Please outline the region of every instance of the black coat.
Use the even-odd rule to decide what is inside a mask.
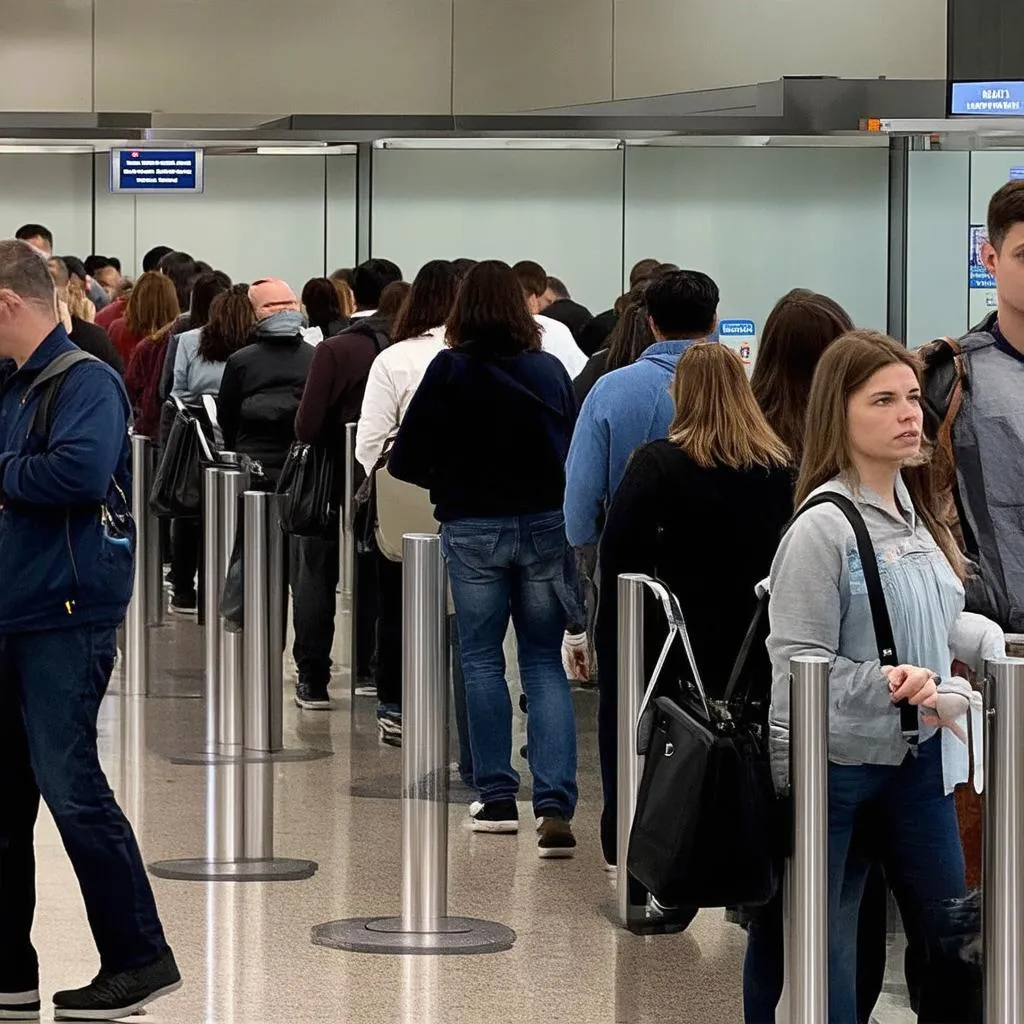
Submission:
[[[218,398],[218,414],[226,448],[249,456],[261,462],[271,484],[276,482],[295,436],[294,423],[315,349],[299,335],[289,337],[257,336],[253,343],[232,354],[227,361]]]
[[[584,306],[567,297],[555,301],[543,311],[543,315],[560,322],[569,328],[575,340],[579,344],[583,329],[593,318],[591,312]]]
[[[107,364],[123,378],[125,373],[125,365],[123,360],[104,329],[72,315],[71,320],[72,328],[69,334],[70,339],[83,351],[89,353]]]

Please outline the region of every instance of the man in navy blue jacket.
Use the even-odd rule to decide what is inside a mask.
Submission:
[[[78,352],[57,320],[53,283],[45,261],[24,241],[1,241],[0,246],[0,789],[0,1019],[31,1019],[39,1013],[38,960],[30,938],[35,906],[33,834],[41,796],[51,812],[78,878],[102,964],[91,986],[54,995],[55,1019],[111,1019],[127,1015],[182,984],[163,932],[137,842],[101,770],[97,749],[97,715],[116,657],[115,635],[131,594],[135,533],[124,498],[130,489],[127,398],[120,378],[103,363],[90,359],[72,365],[55,385],[47,416],[38,415],[47,384],[32,385],[61,355]]]

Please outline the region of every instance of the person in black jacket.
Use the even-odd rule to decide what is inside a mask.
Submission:
[[[509,265],[491,260],[474,267],[466,277],[445,330],[450,348],[434,357],[409,405],[388,462],[393,477],[430,489],[449,575],[461,648],[474,771],[480,801],[471,807],[471,827],[478,832],[517,833],[519,776],[511,767],[511,703],[505,676],[503,644],[510,617],[515,627],[523,689],[529,702],[528,753],[533,779],[533,811],[539,822],[538,854],[543,858],[572,856],[576,843],[570,826],[577,800],[577,754],[573,702],[560,654],[567,614],[565,565],[571,553],[566,541],[562,509],[566,460],[577,409],[569,378],[560,361],[542,350],[540,329],[527,309],[519,281]]]
[[[542,309],[543,315],[567,325],[578,345],[584,327],[592,320],[593,316],[589,309],[572,299],[565,284],[559,279],[548,276],[547,287],[542,299],[546,304]]]
[[[738,356],[725,346],[708,343],[692,345],[679,359],[672,387],[676,414],[667,439],[654,441],[637,450],[610,506],[601,540],[599,563],[600,595],[596,634],[600,686],[599,743],[605,804],[601,828],[604,856],[610,865],[616,861],[617,701],[617,580],[621,573],[646,573],[663,581],[678,597],[692,642],[695,658],[709,697],[720,697],[757,605],[754,586],[768,575],[779,538],[793,511],[793,482],[788,450],[771,429],[757,405]],[[649,672],[665,637],[666,623],[658,606],[652,602],[646,620],[645,650]],[[763,642],[748,662],[748,679],[766,695],[770,689],[771,671]]]
[[[275,279],[262,279],[251,285],[249,293],[257,321],[250,344],[231,355],[225,366],[218,399],[218,415],[226,448],[260,461],[269,487],[275,486],[294,438],[295,420],[314,351],[301,335],[304,324],[297,297],[285,282]]]

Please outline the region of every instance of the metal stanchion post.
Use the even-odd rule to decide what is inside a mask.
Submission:
[[[219,664],[220,672],[218,719],[217,752],[223,754],[238,754],[242,751],[244,726],[243,705],[243,639],[240,633],[228,630],[222,626],[220,632]],[[240,500],[248,481],[248,474],[232,469],[223,469],[218,478],[221,538],[219,542],[227,556],[223,572],[226,573],[238,530]]]
[[[245,749],[267,751],[270,747],[270,718],[268,674],[272,647],[268,633],[269,621],[268,607],[269,591],[267,556],[268,525],[267,520],[268,496],[265,492],[249,491],[244,494],[244,679]]]
[[[220,705],[220,650],[221,636],[220,595],[227,558],[222,549],[219,496],[220,492],[219,476],[222,471],[219,467],[208,467],[203,471],[203,535],[205,628],[205,750],[210,753],[217,752],[217,712]]]
[[[344,473],[343,506],[340,517],[340,528],[342,532],[340,577],[342,595],[351,598],[354,592],[354,580],[353,569],[355,561],[354,524],[354,507],[356,471],[357,462],[355,452],[357,423],[348,423],[345,427],[345,450]]]
[[[986,696],[985,759],[984,872],[983,901],[985,984],[985,1020],[992,1022],[1018,1022],[1024,1020],[1024,879],[1024,659],[1008,658],[991,661],[987,666]]]
[[[281,510],[282,498],[277,495],[268,495],[267,526],[268,606],[268,631],[270,650],[268,670],[269,702],[269,716],[268,751],[279,752],[283,750],[283,720],[284,652],[287,628],[287,599],[289,588],[285,573],[287,563],[286,554],[287,538],[281,528]]]
[[[131,435],[132,464],[132,509],[136,527],[136,541],[132,595],[127,611],[125,629],[125,696],[145,696],[148,692],[149,662],[149,640],[147,630],[147,601],[148,595],[146,561],[149,555],[148,534],[151,520],[148,514],[147,468],[150,439],[141,435]]]
[[[403,541],[403,765],[402,777],[403,837],[402,916],[395,918],[361,918],[330,923],[313,928],[313,943],[349,951],[404,954],[461,954],[495,952],[511,948],[516,936],[509,928],[493,922],[447,917],[447,859],[449,778],[448,759],[448,683],[445,659],[445,576],[437,534],[408,534]]]
[[[791,661],[790,738],[790,776],[793,810],[793,851],[790,867],[790,936],[789,959],[791,1024],[820,1024],[828,1018],[828,726],[829,661],[819,657],[799,657]]]
[[[146,453],[144,461],[144,501],[137,513],[137,517],[146,519],[145,539],[146,543],[146,553],[144,565],[145,574],[147,626],[161,626],[164,620],[165,600],[163,585],[163,552],[161,542],[161,525],[159,519],[150,512],[148,501],[157,468],[159,454],[155,442],[150,442],[146,447]]]
[[[617,769],[617,902],[619,921],[625,928],[647,917],[647,905],[632,902],[629,875],[626,867],[631,830],[642,771],[642,762],[637,752],[637,723],[645,687],[644,640],[644,595],[648,577],[638,574],[621,574],[618,579],[618,746]]]

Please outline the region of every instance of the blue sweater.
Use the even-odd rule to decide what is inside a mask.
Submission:
[[[505,358],[474,353],[472,344],[457,350],[444,350],[433,359],[410,403],[389,458],[389,471],[394,477],[429,489],[438,522],[467,518],[502,518],[560,510],[564,491],[564,465],[577,408],[572,384],[560,361],[546,352],[526,352]]]
[[[694,342],[690,340],[658,342],[648,347],[636,363],[604,375],[597,382],[584,401],[572,440],[566,467],[567,480],[564,507],[567,537],[571,545],[578,546],[597,543],[603,516],[623,477],[629,458],[636,449],[650,441],[665,438],[674,415],[670,387],[680,355]]]
[[[37,374],[61,353],[76,349],[61,326],[55,328],[19,370],[10,359],[0,363],[0,634],[105,625],[113,627],[122,622],[132,587],[134,537],[111,539],[101,518],[101,508],[116,497],[113,480],[126,496],[130,493],[129,447],[127,433],[129,407],[123,383],[115,372],[99,361],[82,362],[69,369],[54,398],[48,439],[28,430],[38,399],[22,404],[22,396]]]

